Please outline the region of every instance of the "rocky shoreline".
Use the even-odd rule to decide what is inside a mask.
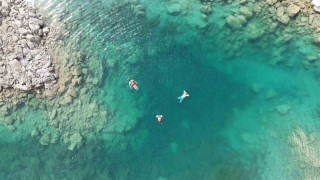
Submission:
[[[107,121],[107,112],[104,107],[97,103],[93,96],[94,92],[93,87],[102,79],[96,79],[102,75],[93,76],[89,71],[85,61],[86,55],[80,52],[72,50],[66,50],[66,45],[58,39],[61,35],[64,29],[58,30],[51,26],[49,27],[45,24],[44,19],[33,5],[24,1],[16,0],[5,0],[0,3],[1,20],[0,37],[1,42],[0,53],[0,125],[3,125],[8,130],[17,134],[18,139],[30,137],[38,139],[40,144],[44,146],[55,143],[64,142],[70,151],[82,147],[85,138],[100,131],[104,128]],[[25,122],[25,115],[21,113],[21,107],[30,108],[41,113],[41,121]],[[102,69],[102,64],[97,64],[98,68],[95,68],[95,73],[103,74]],[[26,128],[22,124],[29,124],[32,123],[33,129]],[[62,22],[55,22],[55,26],[63,26]]]
[[[50,33],[50,28],[45,25],[41,16],[32,5],[20,0],[2,0],[0,3],[0,12],[1,10],[0,21],[1,26],[0,29],[0,90],[10,88],[27,91],[44,86],[47,89],[51,89],[56,82],[57,77],[52,59],[48,51],[48,45],[52,39],[54,39],[53,33]]]

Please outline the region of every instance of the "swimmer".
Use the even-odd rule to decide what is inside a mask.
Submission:
[[[160,115],[157,115],[156,117],[159,124],[163,123],[162,122],[162,117],[164,116]]]
[[[182,102],[184,98],[189,96],[189,95],[184,89],[183,93],[184,94],[176,99],[179,99],[181,101],[178,103],[181,103]]]
[[[137,90],[139,89],[137,85],[136,86],[137,82],[133,80],[130,80],[129,82],[129,86],[132,90],[133,87],[136,91]]]

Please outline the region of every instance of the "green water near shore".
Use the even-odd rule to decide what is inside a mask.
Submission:
[[[319,136],[319,120],[318,111],[320,85],[317,78],[318,68],[306,70],[300,64],[303,54],[299,49],[304,48],[304,52],[312,52],[317,48],[303,38],[292,40],[280,45],[272,38],[266,38],[267,42],[249,42],[248,47],[239,47],[237,56],[232,56],[222,48],[226,43],[222,39],[223,34],[211,35],[224,29],[226,34],[231,30],[221,24],[221,13],[213,14],[212,19],[217,20],[213,24],[212,34],[185,27],[185,16],[174,17],[167,15],[163,2],[156,2],[140,1],[146,7],[147,17],[155,17],[159,13],[164,15],[157,20],[137,19],[130,4],[120,1],[98,1],[90,2],[53,0],[45,6],[46,10],[52,16],[47,20],[53,22],[56,18],[66,23],[68,33],[62,38],[69,48],[84,52],[88,58],[86,62],[93,72],[97,61],[102,62],[104,74],[97,86],[98,93],[94,96],[110,113],[108,126],[94,137],[86,138],[86,144],[79,150],[72,152],[61,142],[44,147],[40,145],[39,140],[2,130],[0,132],[0,179],[169,179],[303,179],[309,175],[320,174],[316,168],[300,168],[301,164],[297,157],[293,155],[287,142],[288,134],[298,126],[307,132],[314,132]],[[32,126],[32,121],[41,121],[41,117],[36,110],[21,108],[16,113],[26,113],[25,126]],[[279,115],[274,107],[287,103],[292,107],[287,115]],[[130,90],[126,82],[132,78],[139,82],[140,91]],[[192,2],[189,7],[194,16],[194,21],[198,21],[197,14],[200,3]],[[274,54],[279,54],[284,61],[275,66],[268,63],[274,59]],[[184,89],[191,95],[178,105],[177,97],[181,95]],[[158,124],[155,117],[158,113],[164,116],[162,125]],[[39,5],[47,3],[40,0]],[[275,94],[268,98],[271,92]]]

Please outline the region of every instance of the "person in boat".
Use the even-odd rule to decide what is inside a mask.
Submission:
[[[133,80],[130,80],[129,82],[129,86],[132,90],[133,87],[136,91],[137,90],[139,89],[137,85],[136,86],[137,82]]]
[[[162,119],[163,115],[157,115],[156,117],[159,124],[163,123],[162,122]]]
[[[184,90],[182,95],[176,99],[179,99],[180,100],[179,104],[180,103],[182,102],[184,98],[189,96],[189,94]]]

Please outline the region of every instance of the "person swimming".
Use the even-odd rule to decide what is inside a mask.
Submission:
[[[162,122],[162,119],[163,115],[157,115],[156,117],[159,124],[163,123]]]
[[[133,87],[136,91],[137,90],[139,89],[137,85],[136,86],[137,82],[133,80],[130,80],[129,82],[129,86],[132,90]]]
[[[182,95],[176,99],[179,99],[180,100],[179,104],[180,103],[182,102],[184,98],[189,96],[189,94],[184,90]]]

